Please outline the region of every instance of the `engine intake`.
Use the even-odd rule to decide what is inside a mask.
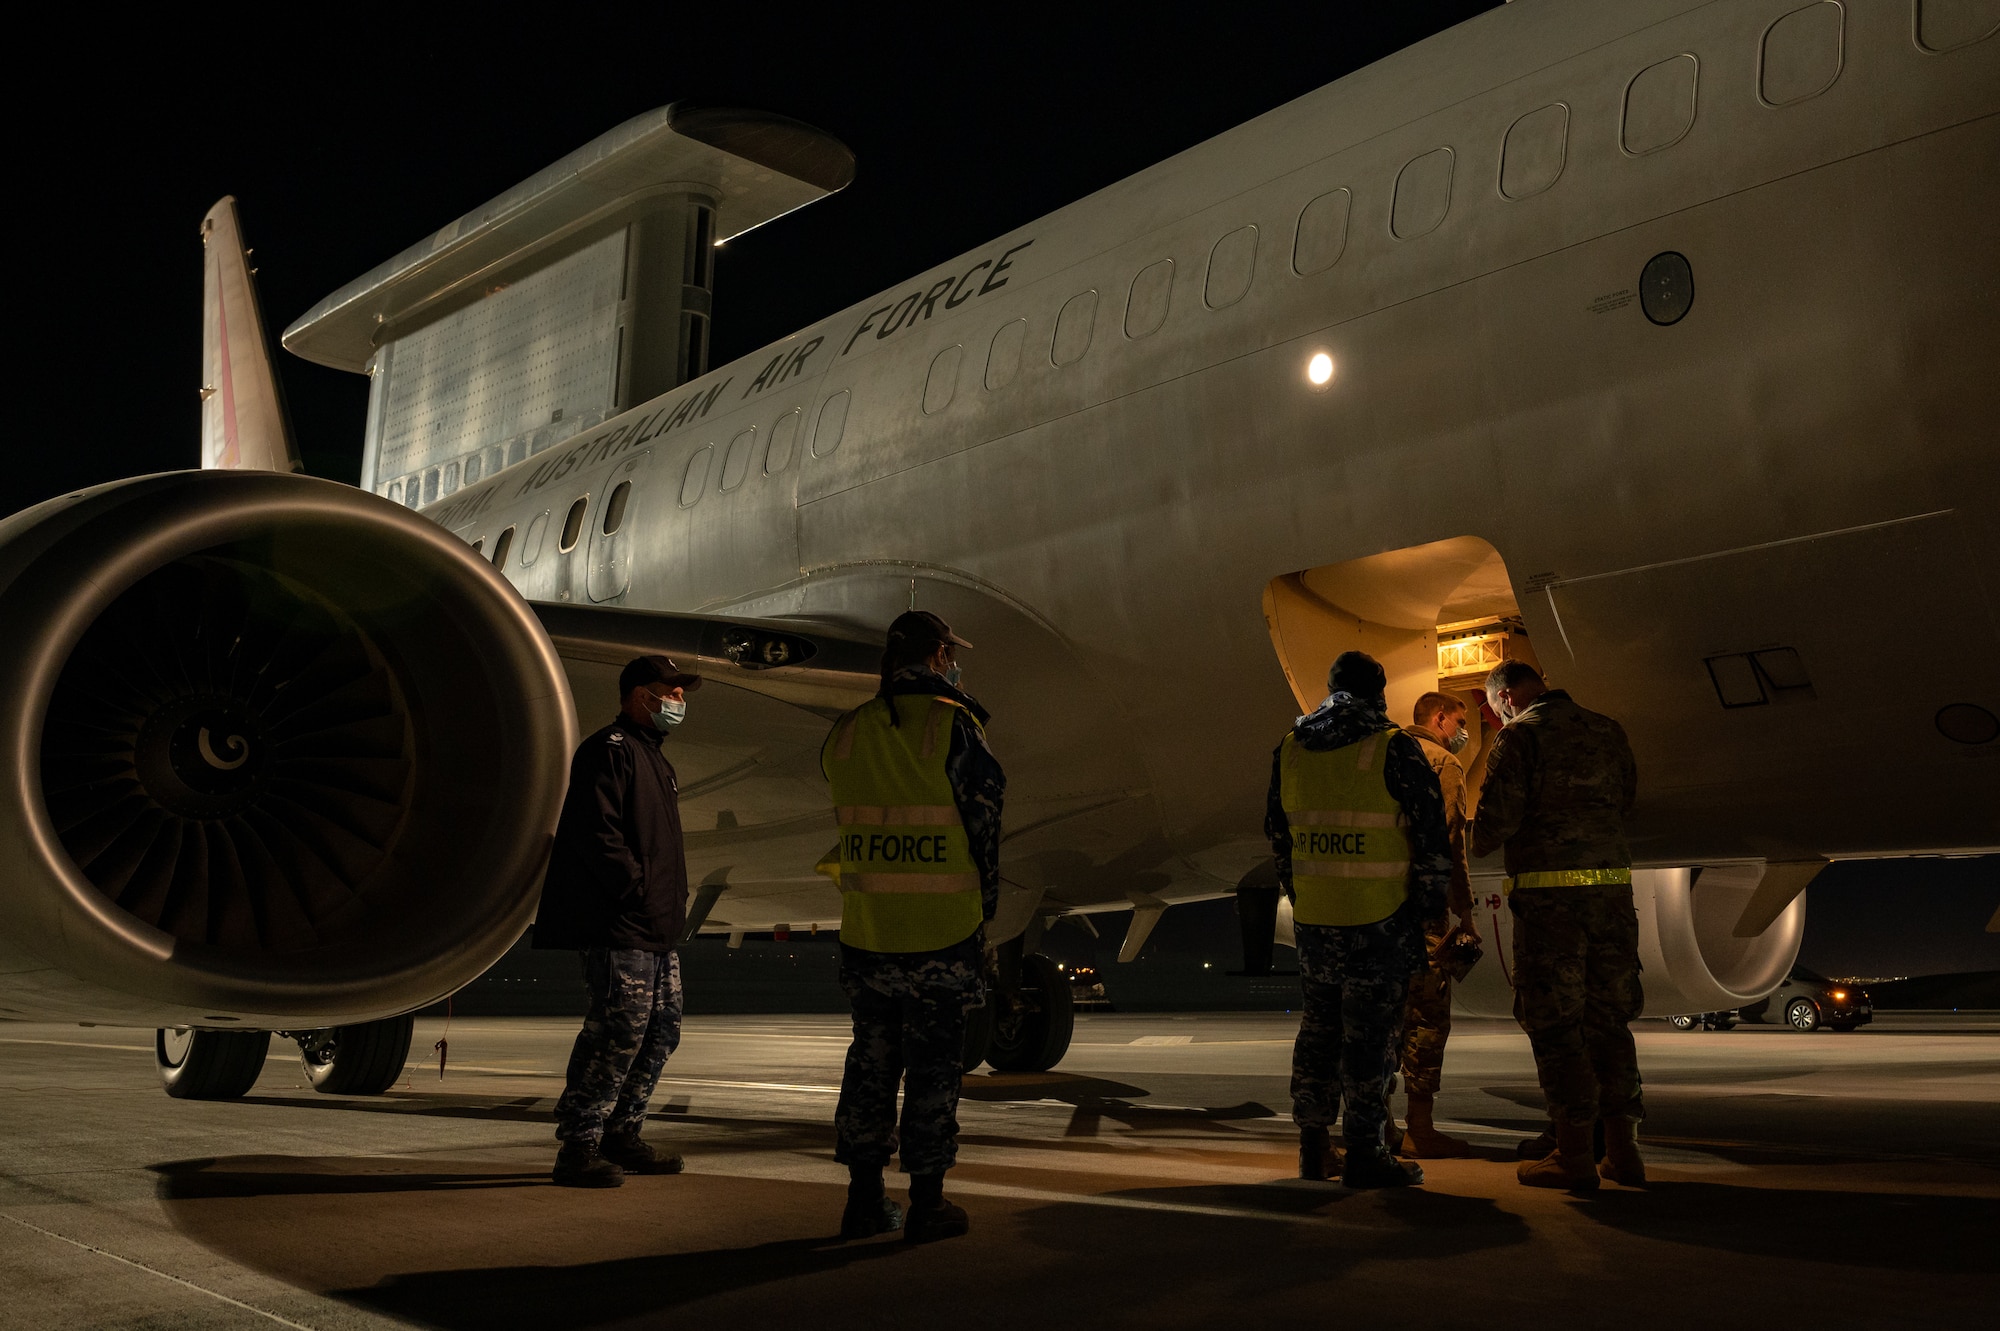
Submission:
[[[365,1021],[421,1007],[475,977],[518,937],[533,909],[574,741],[573,714],[561,663],[526,603],[482,558],[452,536],[395,504],[335,483],[275,473],[217,471],[144,476],[52,501],[0,523],[0,617],[14,638],[0,667],[0,743],[12,782],[0,800],[0,1015],[76,1016],[149,1025],[331,1026]]]

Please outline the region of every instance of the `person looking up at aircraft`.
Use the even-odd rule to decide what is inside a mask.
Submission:
[[[1386,672],[1372,656],[1351,650],[1336,658],[1329,675],[1330,695],[1310,715],[1299,717],[1275,751],[1265,824],[1281,889],[1292,899],[1304,1000],[1291,1081],[1294,1120],[1300,1131],[1300,1177],[1323,1181],[1333,1164],[1330,1130],[1344,1103],[1342,1181],[1351,1188],[1421,1184],[1423,1169],[1394,1159],[1385,1142],[1388,1091],[1397,1067],[1410,982],[1423,965],[1424,922],[1444,913],[1452,867],[1440,784],[1416,742],[1386,716]]]
[[[1438,1131],[1434,1124],[1434,1102],[1441,1085],[1441,1068],[1451,1023],[1451,974],[1445,967],[1446,949],[1465,939],[1476,946],[1480,936],[1473,920],[1466,852],[1465,774],[1457,756],[1469,740],[1464,702],[1443,693],[1425,692],[1414,705],[1413,724],[1402,732],[1414,740],[1442,788],[1450,866],[1447,906],[1456,923],[1452,925],[1442,910],[1423,921],[1425,963],[1410,980],[1401,1057],[1401,1071],[1406,1100],[1406,1133],[1397,1133],[1392,1115],[1387,1133],[1391,1146],[1419,1159],[1461,1157],[1470,1153],[1469,1143]]]
[[[1515,1011],[1533,1049],[1540,1083],[1551,1113],[1555,1150],[1518,1167],[1522,1184],[1590,1192],[1600,1184],[1592,1140],[1600,1116],[1605,1124],[1604,1178],[1636,1187],[1646,1180],[1635,1137],[1644,1112],[1635,1046],[1628,1025],[1642,1010],[1637,923],[1624,821],[1637,799],[1637,767],[1624,731],[1615,720],[1582,708],[1523,661],[1507,660],[1484,681],[1487,698],[1505,725],[1494,739],[1472,829],[1471,850],[1477,857],[1503,848],[1509,907],[1513,915]]]
[[[957,651],[971,646],[934,613],[910,610],[888,628],[878,697],[838,719],[821,750],[839,826],[838,850],[825,861],[842,893],[840,981],[851,1005],[853,1029],[835,1115],[836,1160],[848,1166],[850,1182],[840,1233],[849,1240],[903,1228],[906,1239],[918,1242],[965,1234],[968,1214],[942,1197],[943,1177],[955,1161],[959,1097],[968,1010],[981,999],[985,954],[984,928],[998,904],[1000,824],[1006,777],[984,740],[985,708],[958,687]],[[910,1180],[908,1220],[885,1195],[883,1169],[897,1149]],[[904,1091],[898,1134],[897,1083]]]
[[[621,713],[608,725],[583,741],[575,754],[534,931],[534,947],[579,951],[590,1005],[567,1066],[566,1085],[554,1111],[559,1149],[552,1176],[557,1184],[579,1187],[619,1187],[625,1173],[672,1174],[684,1167],[679,1155],[658,1153],[639,1136],[651,1095],[681,1036],[683,1001],[678,946],[686,918],[687,878],[675,772],[660,750],[667,733],[685,718],[688,695],[703,682],[664,655],[646,655],[630,661],[620,674]]]

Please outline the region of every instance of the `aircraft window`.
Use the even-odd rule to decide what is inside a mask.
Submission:
[[[400,505],[403,500],[403,483],[401,479],[390,482],[386,489],[386,497],[392,502]]]
[[[549,512],[545,510],[532,519],[523,541],[523,548],[520,563],[523,568],[535,563],[545,535]]]
[[[481,478],[484,460],[484,454],[475,452],[464,461],[464,483],[468,486],[476,482]]]
[[[712,443],[699,448],[690,458],[685,473],[679,501],[683,508],[693,506],[704,494],[715,449]]]
[[[484,542],[482,537],[472,541],[472,550],[476,553],[482,552]]]
[[[1308,203],[1302,211],[1297,224],[1293,264],[1296,274],[1307,275],[1328,269],[1338,261],[1344,251],[1351,205],[1351,191],[1341,188],[1319,196]]]
[[[441,468],[433,467],[424,474],[423,497],[422,502],[427,503],[435,501],[439,496],[439,487],[441,475]]]
[[[500,472],[506,463],[506,451],[504,447],[496,446],[487,450],[485,464],[483,470],[484,474],[489,477]]]
[[[1051,361],[1057,365],[1066,365],[1079,360],[1087,351],[1093,334],[1097,293],[1093,290],[1080,293],[1066,302],[1059,313],[1051,346]]]
[[[1174,265],[1172,259],[1161,259],[1143,268],[1134,278],[1129,293],[1124,328],[1127,337],[1136,339],[1149,335],[1162,327],[1169,311]]]
[[[1407,162],[1398,175],[1392,207],[1391,230],[1398,239],[1409,240],[1428,233],[1440,224],[1448,211],[1451,196],[1454,156],[1451,149],[1440,146]]]
[[[418,508],[421,502],[421,477],[413,474],[407,478],[404,491],[404,501],[408,507],[414,509]]]
[[[1841,72],[1844,19],[1843,7],[1834,0],[1825,0],[1791,12],[1777,19],[1764,33],[1759,70],[1759,97],[1769,106],[1777,107],[1809,99],[1831,86]]]
[[[997,391],[1006,388],[1017,376],[1026,329],[1026,319],[1016,319],[997,330],[990,345],[985,384],[988,390]]]
[[[511,466],[525,459],[528,455],[529,440],[526,436],[513,440],[507,447],[507,465]]]
[[[458,488],[461,468],[459,462],[454,461],[444,465],[441,493],[445,495],[451,494]]]
[[[1656,325],[1666,326],[1677,322],[1688,313],[1695,293],[1690,263],[1678,252],[1667,251],[1655,256],[1643,268],[1640,283],[1640,302],[1646,317]]]
[[[1920,46],[1934,53],[1940,53],[1971,44],[2000,32],[2000,23],[1991,4],[1975,0],[1918,0],[1917,35]]]
[[[1941,708],[1934,717],[1934,723],[1943,736],[1957,743],[1971,745],[1987,744],[2000,737],[2000,718],[1980,705],[1969,703],[1954,703]]]
[[[1774,648],[1759,651],[1708,658],[1705,662],[1723,708],[1728,709],[1813,700],[1816,696],[1796,649]]]
[[[1658,151],[1679,142],[1692,125],[1696,109],[1698,62],[1692,54],[1680,54],[1641,70],[1627,87],[1621,140],[1626,153],[1636,156]]]
[[[820,408],[814,428],[811,450],[814,457],[826,457],[839,446],[842,438],[849,405],[849,393],[844,390],[829,397]]]
[[[790,462],[796,441],[800,412],[795,409],[779,417],[772,427],[763,472],[769,476],[783,470]]]
[[[1253,277],[1258,235],[1256,226],[1245,226],[1227,234],[1217,241],[1211,252],[1205,286],[1205,302],[1211,309],[1220,309],[1233,304],[1247,293]]]
[[[1521,115],[1508,130],[1504,141],[1499,190],[1506,198],[1520,200],[1548,189],[1560,175],[1565,163],[1569,109],[1558,102]]]
[[[566,516],[559,542],[559,553],[567,553],[577,544],[588,508],[588,495],[578,498],[573,502]]]
[[[753,427],[738,433],[731,441],[725,455],[719,486],[722,491],[730,491],[742,482],[747,475],[753,454],[757,430]]]
[[[946,408],[954,397],[962,353],[962,346],[953,345],[938,353],[931,365],[925,385],[922,403],[925,414],[933,414]]]
[[[615,534],[622,525],[630,497],[632,485],[630,481],[623,481],[616,486],[607,500],[601,523],[601,533],[607,536]]]
[[[496,539],[492,557],[492,562],[496,568],[504,568],[506,559],[512,545],[515,533],[515,527],[509,525]]]

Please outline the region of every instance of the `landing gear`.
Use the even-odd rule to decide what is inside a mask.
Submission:
[[[362,1024],[293,1034],[300,1047],[304,1071],[316,1091],[330,1094],[377,1095],[390,1087],[402,1073],[410,1048],[414,1017],[407,1015]]]
[[[1000,945],[997,958],[1000,981],[988,998],[990,1040],[985,1056],[988,1063],[997,1071],[1048,1071],[1067,1054],[1074,1028],[1073,996],[1067,978],[1052,959],[1039,954],[1023,955],[1019,939]]]
[[[182,1099],[214,1100],[240,1098],[252,1088],[261,1072],[268,1052],[270,1033],[262,1031],[225,1031],[183,1028],[156,1030],[156,1060],[167,1095]]]

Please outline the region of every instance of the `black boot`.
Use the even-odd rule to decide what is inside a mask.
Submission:
[[[1404,1187],[1420,1185],[1424,1179],[1422,1167],[1413,1162],[1404,1162],[1392,1157],[1382,1145],[1358,1146],[1350,1139],[1345,1157],[1341,1182],[1350,1189],[1364,1189],[1388,1187]]]
[[[850,1166],[850,1180],[846,1204],[842,1215],[840,1236],[844,1242],[896,1231],[903,1227],[903,1210],[885,1194],[881,1167]]]
[[[629,1136],[606,1134],[599,1147],[599,1155],[628,1174],[649,1175],[678,1174],[684,1170],[684,1161],[678,1154],[658,1152],[635,1133]]]
[[[1337,1168],[1328,1130],[1325,1126],[1314,1127],[1299,1128],[1299,1178],[1311,1181],[1326,1181]]]
[[[561,1145],[552,1173],[552,1178],[556,1185],[583,1188],[614,1188],[622,1185],[624,1174],[620,1167],[600,1154],[596,1143],[585,1141],[566,1141]]]
[[[943,1174],[911,1175],[910,1192],[910,1206],[904,1229],[905,1238],[910,1242],[919,1243],[963,1235],[969,1231],[969,1217],[963,1209],[945,1200],[942,1195]]]

